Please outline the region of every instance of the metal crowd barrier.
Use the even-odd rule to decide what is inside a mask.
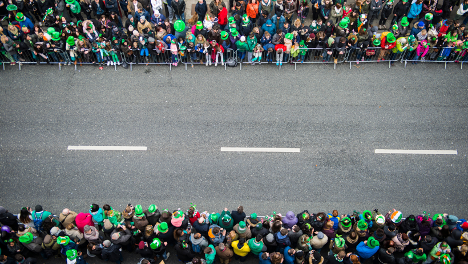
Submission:
[[[456,48],[452,47],[444,47],[440,48],[434,47],[435,48],[430,48],[424,57],[417,55],[417,50],[409,51],[408,49],[403,57],[402,61],[404,61],[406,67],[407,63],[410,62],[416,64],[420,62],[439,63],[445,63],[445,70],[448,63],[452,63],[457,62],[462,51],[466,53],[466,50],[461,50],[457,53]],[[462,64],[461,67],[462,69]]]
[[[352,63],[389,62],[389,69],[392,63],[397,61],[404,62],[406,67],[408,62],[417,63],[423,62],[438,63],[444,63],[446,69],[447,63],[460,63],[461,70],[464,63],[468,62],[468,49],[458,49],[454,47],[430,48],[425,57],[414,57],[418,54],[416,50],[411,51],[407,50],[401,53],[390,50],[383,50],[379,47],[370,47],[364,50],[351,48],[346,49],[343,54],[338,54],[336,50],[319,48],[306,48],[307,51],[305,55],[298,54],[297,56],[293,56],[289,53],[283,53],[283,63],[287,63],[294,64],[296,70],[298,64],[326,64],[333,63],[336,70],[336,65],[349,61],[351,70]],[[58,65],[60,70],[63,65],[74,65],[76,71],[78,66],[106,63],[110,56],[103,58],[100,51],[94,52],[88,49],[88,53],[81,51],[74,51],[74,60],[70,55],[70,51],[55,50],[51,49],[42,54],[35,54],[29,50],[13,55],[6,51],[0,46],[0,61],[5,71],[5,64],[14,62],[18,63],[20,71],[22,64],[51,64]],[[138,49],[132,49],[133,54],[124,54],[124,52],[116,52],[114,69],[125,62],[129,65],[131,70],[134,65],[142,64],[149,65],[169,65],[171,71],[174,61],[184,65],[187,71],[187,65],[201,65],[206,63],[206,55],[198,52],[194,53],[185,52],[179,53],[173,57],[169,49],[159,53],[154,50],[148,50],[148,57]],[[248,61],[249,55],[247,51],[228,49],[223,52],[223,62],[236,57],[241,71],[243,63],[253,63]],[[261,59],[257,58],[254,63],[265,64],[271,63],[276,64],[276,51],[263,51]],[[337,64],[334,63],[334,58],[337,58]],[[218,64],[222,64],[220,57]],[[224,63],[225,71],[227,65]],[[255,58],[254,53],[251,58]]]
[[[363,50],[361,49],[350,48],[352,49],[347,49],[347,55],[346,62],[349,62],[351,70],[352,66],[352,62],[357,64],[361,63],[378,62],[388,62],[390,69],[392,62],[400,61],[403,53],[399,52],[393,52],[392,49],[385,50],[380,47],[369,47]]]

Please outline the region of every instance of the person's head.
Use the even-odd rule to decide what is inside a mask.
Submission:
[[[446,250],[448,247],[448,246],[447,242],[443,241],[440,246],[440,247],[442,250]]]
[[[267,252],[263,252],[261,256],[263,260],[267,260],[269,256],[269,253]]]
[[[284,236],[288,234],[288,230],[285,228],[280,231],[281,235],[282,235]]]
[[[289,255],[292,256],[295,254],[295,250],[293,249],[289,249],[288,252]]]
[[[111,241],[110,240],[106,240],[103,242],[103,246],[106,247],[110,247],[111,245]]]
[[[20,254],[16,254],[15,257],[16,262],[18,263],[22,263],[24,259],[24,257]]]
[[[220,228],[218,227],[214,227],[212,232],[214,233],[212,234],[216,234],[215,235],[219,233],[220,232]]]
[[[211,247],[207,247],[204,249],[204,253],[207,254],[211,254],[212,252],[212,248]]]
[[[389,254],[393,254],[395,250],[395,248],[394,247],[390,247],[387,249],[387,253]]]
[[[349,234],[349,235],[351,239],[355,239],[357,237],[357,233],[355,231],[351,231]]]
[[[418,3],[418,5],[423,3],[423,0],[417,0],[416,3],[417,5]]]
[[[354,264],[361,264],[358,257],[356,255],[352,254],[350,257],[351,262]]]
[[[341,251],[337,254],[336,258],[340,260],[344,259],[344,258],[346,255],[345,251]]]
[[[282,30],[281,29],[277,29],[276,34],[281,35],[282,34]]]

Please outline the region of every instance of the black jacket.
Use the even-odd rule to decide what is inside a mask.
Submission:
[[[174,10],[174,14],[178,15],[182,15],[185,11],[185,9],[186,5],[184,0],[178,0],[178,2],[177,2],[174,0],[173,0],[171,4]]]
[[[8,226],[14,230],[17,231],[18,229],[18,222],[16,217],[12,214],[8,212],[4,212],[6,213],[0,214],[0,223],[1,223]]]
[[[121,245],[115,244],[111,244],[111,246],[109,247],[104,247],[102,251],[102,257],[105,261],[106,260],[114,262],[117,262],[120,258],[121,253],[120,252]]]
[[[412,5],[408,2],[405,4],[404,5],[402,1],[399,1],[395,6],[393,12],[395,14],[399,17],[406,16],[410,8],[410,5]]]
[[[378,251],[377,254],[378,258],[380,261],[380,262],[388,264],[395,264],[395,256],[394,258],[393,254],[388,254],[385,249],[381,247]]]
[[[181,244],[179,242],[174,248],[176,252],[177,256],[179,260],[185,263],[187,262],[191,262],[195,255],[192,253],[190,244],[187,244],[187,248],[183,248]]]

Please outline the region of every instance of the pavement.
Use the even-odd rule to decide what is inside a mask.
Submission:
[[[273,65],[252,66],[248,65],[238,68],[207,67],[199,65],[193,68],[158,66],[134,66],[133,71],[108,67],[101,71],[92,66],[67,67],[23,65],[20,72],[17,66],[6,66],[6,71],[0,71],[0,174],[0,205],[17,214],[22,206],[43,205],[44,209],[57,214],[66,207],[78,212],[87,211],[91,203],[108,204],[121,211],[127,203],[142,204],[145,209],[153,202],[161,209],[186,209],[194,202],[199,210],[220,211],[225,207],[231,210],[242,204],[247,214],[255,212],[259,215],[307,209],[312,212],[338,210],[341,214],[376,208],[383,212],[396,207],[406,216],[410,213],[450,213],[462,218],[468,215],[467,202],[468,96],[466,68],[461,70],[458,64],[438,64],[422,63],[405,67],[398,62],[391,69],[384,63],[353,66],[351,70],[346,63],[333,70],[333,65],[298,65],[297,70],[287,64],[280,71]],[[457,155],[425,155],[375,154],[375,149],[457,150]],[[284,153],[220,152],[221,147],[300,148],[300,152]],[[117,151],[67,150],[68,146],[147,146],[147,151]],[[124,258],[136,263],[138,255],[129,253]],[[87,258],[88,263],[101,263],[95,259]],[[169,264],[178,261],[171,256]],[[248,263],[257,262],[252,256]]]

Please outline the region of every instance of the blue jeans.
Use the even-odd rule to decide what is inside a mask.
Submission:
[[[332,55],[330,55],[325,51],[323,54],[323,60],[327,62],[328,62],[331,56]]]
[[[176,14],[175,13],[176,20],[181,20],[185,22],[185,13],[182,13],[180,16]]]
[[[240,60],[243,60],[245,58],[246,52],[244,51],[238,51],[238,56]]]
[[[194,61],[198,60],[198,52],[192,52],[190,56],[192,61]]]
[[[177,58],[177,56],[173,54],[172,55],[172,62],[175,63],[178,61]]]
[[[140,52],[140,56],[144,56],[143,55],[145,56],[149,56],[148,49],[146,48],[142,48]]]
[[[95,54],[97,59],[97,62],[100,63],[102,62],[102,58],[100,52],[96,52]]]

